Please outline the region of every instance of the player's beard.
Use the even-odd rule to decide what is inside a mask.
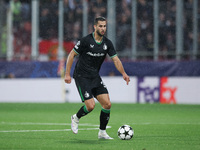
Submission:
[[[105,31],[102,35],[98,29],[97,32],[98,36],[102,37],[103,35],[104,37]]]

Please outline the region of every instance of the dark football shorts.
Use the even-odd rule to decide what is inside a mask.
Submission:
[[[108,92],[108,91],[102,80],[100,76],[99,76],[95,78],[91,78],[77,77],[75,78],[75,82],[79,93],[82,101],[83,103],[86,100],[90,99],[97,96],[98,95],[103,94],[107,94]]]

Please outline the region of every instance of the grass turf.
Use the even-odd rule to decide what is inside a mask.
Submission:
[[[114,140],[98,140],[97,137],[98,129],[93,129],[98,127],[101,107],[97,102],[95,109],[89,114],[81,119],[79,129],[81,129],[77,135],[73,134],[70,130],[70,122],[71,124],[70,116],[75,113],[83,104],[72,103],[56,104],[43,104],[21,103],[0,103],[0,150],[17,149],[33,149],[60,150],[64,149],[66,150],[70,149],[77,150],[79,149],[84,150],[109,150],[113,149],[118,150],[178,150],[200,150],[200,105],[173,105],[151,104],[112,104],[110,123],[108,125],[112,127],[106,130],[110,136],[114,138]],[[120,140],[117,136],[117,129],[124,124],[128,124],[133,128],[135,133],[133,138],[130,140]]]

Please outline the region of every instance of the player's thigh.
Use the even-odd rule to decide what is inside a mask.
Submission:
[[[88,99],[84,101],[85,104],[87,109],[89,112],[93,110],[95,106],[95,102],[94,98],[90,98],[92,99]]]
[[[75,80],[76,86],[77,88],[82,101],[82,102],[86,102],[85,101],[93,98],[93,95],[91,91],[91,87],[92,83],[91,80],[87,79],[88,78],[76,77]]]
[[[111,108],[111,104],[109,96],[109,94],[105,93],[107,94],[100,94],[96,96],[96,98],[104,109],[110,109]]]
[[[98,95],[99,98],[100,99],[104,98],[109,99],[108,92],[108,91],[105,85],[100,77],[96,77],[93,81],[94,86],[91,90],[93,95],[94,95],[94,96],[96,99]],[[104,94],[106,95],[103,95]]]

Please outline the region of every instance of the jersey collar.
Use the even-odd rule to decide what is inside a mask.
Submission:
[[[96,43],[100,45],[103,41],[103,37],[101,41],[102,42],[97,42],[94,37],[94,33],[93,31],[92,35]]]

